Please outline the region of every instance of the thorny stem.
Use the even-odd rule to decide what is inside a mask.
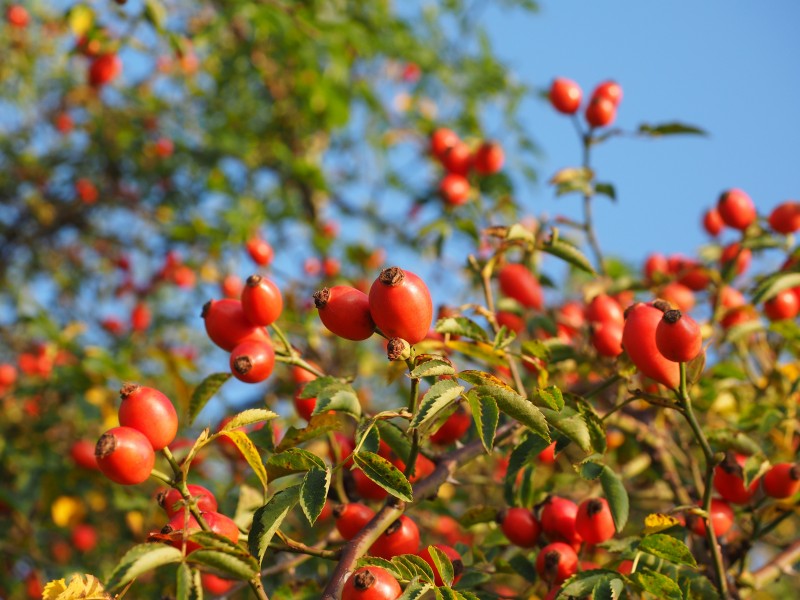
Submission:
[[[263,587],[260,577],[257,576],[250,580],[249,584],[255,595],[259,600],[269,600],[269,599]]]
[[[686,363],[680,362],[680,377],[679,400],[683,408],[682,413],[693,431],[696,441],[700,444],[705,458],[706,468],[703,497],[702,501],[705,514],[703,518],[705,522],[706,537],[712,556],[718,591],[722,599],[728,597],[727,578],[719,544],[713,528],[713,522],[710,516],[713,484],[714,470],[718,462],[698,422],[693,409],[691,399],[688,393],[686,375]]]

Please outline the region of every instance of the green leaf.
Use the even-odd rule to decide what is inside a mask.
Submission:
[[[534,398],[538,399],[542,405],[557,412],[562,410],[564,406],[564,400],[560,390],[556,385],[552,385],[546,388],[539,388],[534,391]]]
[[[579,473],[581,477],[587,480],[596,480],[602,475],[605,465],[598,461],[603,457],[597,455],[593,455],[588,457],[580,464]]]
[[[331,471],[327,468],[323,470],[319,469],[313,469],[307,472],[301,485],[300,504],[303,511],[310,524],[313,525],[321,513],[326,501],[331,479]]]
[[[629,498],[627,492],[620,476],[607,465],[606,465],[600,475],[600,482],[607,500],[617,532],[622,532],[627,522],[629,515]]]
[[[612,201],[616,201],[617,199],[615,187],[609,183],[599,183],[599,182],[595,184],[595,193],[598,194],[604,195],[611,199]]]
[[[361,415],[361,407],[355,391],[350,385],[338,383],[338,384],[329,386],[319,391],[316,397],[317,401],[312,416],[322,414],[332,410],[338,412],[344,412],[358,419]]]
[[[380,445],[380,435],[375,426],[376,421],[374,417],[373,419],[365,420],[360,423],[357,428],[355,438],[356,445],[354,450],[359,451],[364,450],[372,452],[378,452]]]
[[[513,504],[513,491],[517,475],[523,468],[534,460],[542,450],[543,450],[551,443],[537,434],[529,433],[511,452],[505,478],[505,492],[506,500],[509,504]]]
[[[667,600],[683,600],[683,595],[681,589],[677,583],[667,576],[646,567],[642,567],[627,577],[631,582],[645,592],[651,594],[656,598]]]
[[[406,462],[410,453],[411,445],[409,440],[404,431],[394,424],[383,420],[377,422],[377,427],[380,434],[381,438],[400,459]]]
[[[444,379],[437,382],[429,388],[422,398],[419,407],[408,428],[419,428],[430,422],[440,411],[451,405],[458,398],[465,389],[454,380]]]
[[[188,415],[189,421],[189,425],[193,423],[197,416],[210,399],[214,396],[222,385],[231,377],[231,373],[216,373],[206,377],[194,390],[189,405]]]
[[[313,469],[325,469],[325,462],[318,456],[308,451],[301,448],[291,448],[277,454],[274,454],[267,459],[267,466],[271,468],[275,468],[290,472],[298,472],[307,471]]]
[[[246,580],[251,579],[257,575],[259,571],[258,565],[252,556],[242,555],[234,555],[227,553],[214,550],[204,550],[196,550],[187,556],[187,561],[192,564],[201,565],[207,569],[209,568],[218,572],[222,575],[232,576],[236,578]]]
[[[145,17],[157,30],[162,31],[167,17],[167,11],[161,0],[145,0],[145,9],[144,13]]]
[[[463,527],[468,528],[477,524],[494,522],[497,516],[498,510],[496,507],[488,506],[474,506],[466,511],[459,520],[460,523]]]
[[[182,562],[183,556],[179,549],[159,543],[147,543],[137,545],[130,549],[119,561],[106,584],[106,588],[110,591],[120,589],[143,574],[164,565]]]
[[[536,568],[533,562],[532,562],[523,554],[517,554],[509,560],[509,564],[514,571],[529,582],[533,583],[538,580],[538,576]]]
[[[269,502],[255,512],[253,519],[253,523],[248,536],[248,546],[251,554],[257,558],[258,564],[261,564],[270,542],[283,521],[291,509],[298,503],[300,496],[300,485],[287,488],[274,494]]]
[[[299,398],[304,399],[308,399],[315,398],[327,388],[332,387],[338,388],[343,385],[341,381],[333,377],[327,376],[319,377],[304,384],[299,394]]]
[[[785,290],[800,286],[800,273],[794,272],[780,272],[769,276],[764,279],[758,284],[753,292],[752,303],[757,304],[770,299]]]
[[[361,567],[375,566],[382,568],[388,571],[397,579],[403,579],[404,573],[397,569],[396,565],[389,560],[383,558],[370,556],[364,556],[359,558],[356,565],[356,569],[363,568]],[[407,581],[410,577],[406,579]]]
[[[452,563],[448,556],[441,550],[431,545],[428,549],[435,568],[439,575],[442,581],[446,585],[451,585],[454,577],[454,568]]]
[[[600,454],[606,453],[606,438],[604,424],[597,414],[585,403],[579,402],[574,409],[568,405],[559,412],[544,408],[542,409],[552,427],[574,442],[586,453],[594,452]]]
[[[559,196],[574,192],[578,192],[587,195],[592,193],[591,184],[594,178],[594,173],[590,168],[584,167],[568,167],[558,171],[548,182],[556,187],[556,195]]]
[[[183,563],[178,566],[176,586],[176,600],[202,600],[203,596],[203,591],[199,571],[191,568],[188,564]]]
[[[502,387],[491,385],[486,385],[473,388],[476,393],[482,397],[486,396],[494,399],[502,412],[515,419],[546,440],[550,440],[548,425],[542,412],[528,400],[518,394],[506,386]]]
[[[210,531],[200,531],[190,534],[187,539],[198,544],[201,548],[221,551],[226,553],[247,555],[239,545],[234,543],[229,539],[223,536]]]
[[[493,447],[497,427],[499,420],[499,410],[496,401],[492,398],[487,396],[481,397],[474,393],[470,392],[467,397],[470,406],[473,419],[476,425],[479,437],[487,453],[490,453]]]
[[[683,542],[665,534],[652,534],[644,537],[639,545],[638,550],[677,564],[681,564],[695,567],[697,564],[690,550]]]
[[[353,455],[355,463],[369,479],[381,487],[394,496],[408,502],[412,502],[412,488],[405,475],[387,460],[377,454],[370,452],[360,452]]]
[[[598,581],[592,591],[591,600],[617,600],[620,598],[624,588],[624,583],[621,578],[609,579]]]
[[[453,590],[449,587],[445,586],[435,588],[435,596],[437,600],[459,600],[459,595]]]
[[[449,317],[438,320],[435,326],[435,331],[439,333],[463,336],[477,341],[486,342],[489,340],[489,336],[481,326],[467,317],[460,316],[458,317]]]
[[[416,379],[433,376],[454,375],[455,370],[450,362],[440,359],[432,359],[424,362],[415,367],[410,374],[411,378]]]
[[[415,576],[419,576],[424,580],[433,583],[434,579],[433,569],[431,567],[426,561],[417,555],[413,554],[405,554],[392,557],[392,562],[396,565],[401,565]]]
[[[610,582],[621,577],[617,571],[602,569],[594,569],[580,572],[568,579],[563,585],[557,596],[564,599],[573,597],[582,598],[592,593],[596,586],[604,582]]]
[[[654,137],[658,137],[666,135],[696,135],[707,136],[707,131],[692,125],[689,125],[678,122],[671,122],[655,125],[643,124],[639,125],[638,134]]]
[[[227,431],[255,423],[262,422],[278,418],[278,414],[266,409],[249,409],[235,415],[220,431]]]
[[[235,430],[221,431],[213,437],[225,436],[234,442],[240,452],[250,467],[251,467],[261,483],[265,494],[267,493],[267,474],[260,455],[257,448],[243,431]]]
[[[576,404],[577,410],[584,422],[589,433],[590,444],[593,451],[600,454],[605,454],[607,447],[607,438],[605,424],[588,402],[581,401]]]
[[[561,259],[583,271],[592,275],[596,275],[595,271],[587,257],[575,246],[561,239],[552,239],[544,241],[540,249],[545,252]]]
[[[743,482],[745,489],[749,488],[751,484],[766,473],[770,469],[771,465],[769,461],[764,457],[763,453],[760,452],[747,458],[743,467]]]
[[[288,430],[275,449],[279,453],[321,436],[330,431],[337,430],[341,428],[338,415],[333,414],[325,414],[312,417],[311,421],[304,429],[297,429],[293,427]]]
[[[398,600],[420,600],[427,592],[433,588],[433,587],[430,583],[418,581],[413,581],[407,585],[401,596],[398,597]]]

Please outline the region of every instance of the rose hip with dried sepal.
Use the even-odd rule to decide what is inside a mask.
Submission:
[[[370,312],[369,297],[364,293],[350,286],[339,285],[328,288],[324,288],[316,292],[313,296],[321,321],[326,328],[339,337],[354,341],[360,341],[371,337],[375,329],[375,324]]]
[[[656,346],[659,352],[667,359],[674,362],[689,362],[698,356],[702,349],[702,338],[699,325],[689,316],[676,309],[666,310],[656,328]]]

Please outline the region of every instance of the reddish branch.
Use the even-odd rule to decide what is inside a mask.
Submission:
[[[372,544],[404,511],[406,504],[391,498],[367,525],[351,540],[342,549],[341,558],[321,596],[322,600],[339,600],[343,586],[357,562],[369,549]],[[414,504],[435,496],[441,486],[455,472],[458,467],[481,455],[484,451],[482,443],[476,440],[443,456],[438,462],[433,472],[427,477],[419,481],[413,488]],[[497,430],[495,442],[498,443],[510,436],[519,427],[517,423],[508,423]]]
[[[760,589],[786,572],[800,559],[800,540],[794,542],[774,557],[766,564],[752,573],[752,584],[755,590]]]

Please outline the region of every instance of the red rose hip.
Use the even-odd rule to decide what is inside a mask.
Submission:
[[[433,305],[429,290],[423,281],[415,274],[397,267],[392,267],[383,270],[370,288],[369,297],[370,313],[377,327],[389,338],[400,337],[412,345],[426,338],[433,316]]]
[[[337,336],[350,340],[359,341],[369,338],[374,333],[375,325],[370,312],[369,296],[353,287],[340,285],[322,289],[316,292],[313,297],[321,320],[325,327]]]
[[[574,548],[564,543],[556,542],[548,545],[543,548],[537,557],[536,564],[537,571],[542,579],[550,584],[561,583],[576,573],[578,568],[578,558]]]
[[[604,542],[613,537],[616,531],[614,523],[608,503],[604,498],[592,498],[584,501],[579,505],[575,524],[576,530],[586,543],[591,544],[596,544]]]
[[[747,193],[739,189],[731,189],[722,193],[718,201],[717,206],[720,216],[725,224],[737,230],[744,230],[752,223],[756,220],[756,211],[754,203]]]
[[[564,78],[558,78],[553,81],[550,89],[549,96],[552,106],[558,111],[564,114],[574,114],[579,109],[582,97],[582,92],[578,84],[571,80]]]
[[[626,352],[638,369],[646,376],[670,388],[677,389],[680,380],[678,364],[669,360],[660,353],[656,344],[656,330],[663,314],[661,310],[649,304],[636,303],[626,311],[626,318],[623,330],[622,344]]]
[[[515,545],[524,548],[531,548],[536,545],[541,529],[540,524],[531,510],[519,507],[513,507],[500,512],[498,516],[498,521],[503,532],[508,539]]]
[[[341,600],[395,600],[402,595],[402,589],[397,581],[390,572],[380,567],[370,566],[357,569],[345,583],[342,590]]]
[[[246,340],[235,347],[232,351],[230,357],[230,366],[232,374],[241,381],[252,384],[261,382],[267,379],[273,371],[275,360],[275,353],[271,343],[254,340]]]
[[[664,313],[656,329],[656,346],[659,352],[667,359],[674,362],[689,362],[698,356],[702,348],[702,339],[699,325],[689,316],[682,314],[680,310],[671,309]]]
[[[507,264],[502,268],[498,274],[498,279],[501,291],[506,296],[515,300],[525,307],[537,310],[541,310],[543,306],[543,294],[541,286],[538,280],[524,265],[518,264]]]
[[[135,485],[143,482],[148,479],[155,463],[155,453],[147,437],[139,431],[130,427],[121,427],[113,428],[102,435],[98,441],[94,451],[100,471],[114,482],[123,485]]]
[[[127,383],[121,388],[120,393],[122,403],[119,409],[119,421],[121,426],[134,428],[145,435],[156,452],[171,444],[177,434],[178,426],[178,418],[177,413],[172,403],[163,393],[156,389],[131,383]]]
[[[257,275],[252,275],[246,281],[241,293],[241,304],[244,315],[253,325],[266,326],[270,325],[280,317],[283,307],[282,293],[275,283],[265,277]]]

